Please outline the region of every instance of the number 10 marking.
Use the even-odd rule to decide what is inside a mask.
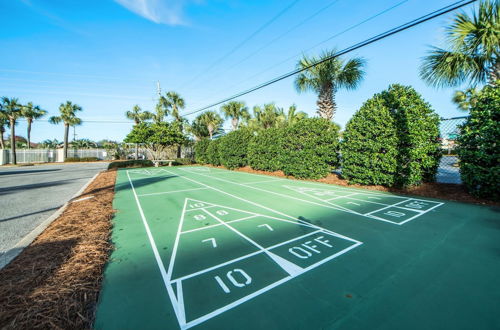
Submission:
[[[226,276],[229,281],[236,287],[243,287],[249,285],[252,281],[251,277],[244,271],[241,269],[234,269],[234,270],[227,272]],[[229,288],[219,276],[215,276],[214,278],[225,293],[230,293],[231,291]],[[244,278],[245,282],[239,282],[234,278],[233,273],[237,273],[241,274]]]

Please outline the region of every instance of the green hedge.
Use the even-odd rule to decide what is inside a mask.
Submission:
[[[194,146],[195,156],[195,161],[200,164],[206,164],[208,163],[207,154],[207,149],[210,143],[210,139],[202,139],[198,141],[197,141]]]
[[[108,169],[119,168],[126,168],[147,167],[152,167],[153,165],[152,161],[148,160],[130,160],[126,161],[117,161],[109,163],[108,168]]]
[[[99,161],[99,158],[97,157],[68,157],[63,161],[66,162],[90,162]]]
[[[281,162],[283,172],[287,175],[292,175],[297,178],[307,178],[316,179],[327,176],[335,168],[339,165],[339,158],[338,154],[339,148],[339,127],[331,122],[321,118],[308,118],[302,120],[291,126],[285,129],[283,138]]]
[[[497,82],[496,86],[487,86],[479,93],[476,104],[470,109],[470,116],[467,120],[460,128],[461,133],[458,139],[459,146],[458,151],[460,166],[461,179],[468,190],[476,196],[494,200],[500,200],[500,150],[499,146],[500,138],[500,89]]]
[[[439,140],[439,119],[430,106],[412,87],[394,84],[387,90],[375,95],[364,103],[347,124],[343,135],[342,150],[342,175],[352,183],[381,185],[388,186],[411,186],[434,180],[442,153]]]
[[[281,164],[284,129],[282,128],[271,128],[264,130],[259,130],[256,135],[251,140],[248,147],[248,164],[254,169],[268,171],[276,171],[282,168]]]
[[[216,140],[211,140],[209,145],[206,151],[206,154],[207,162],[212,165],[217,166],[221,165],[219,150],[220,139],[214,139]]]
[[[219,139],[220,141],[219,146],[218,144],[219,150],[220,160],[222,165],[229,169],[233,169],[245,166],[249,163],[247,161],[248,145],[254,134],[248,129],[244,128],[240,128],[240,129],[233,131]]]

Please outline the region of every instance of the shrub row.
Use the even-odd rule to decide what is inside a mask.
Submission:
[[[227,168],[232,169],[249,165],[254,169],[272,171],[282,170],[286,175],[292,175],[298,178],[320,178],[326,176],[339,163],[338,152],[339,145],[338,138],[339,126],[320,118],[311,118],[302,120],[287,128],[273,128],[256,132],[246,129],[238,129],[216,140],[203,140],[198,142],[195,147],[196,160],[201,163],[216,165],[222,165]]]
[[[97,157],[68,157],[63,161],[66,162],[88,162],[99,161],[99,158]]]

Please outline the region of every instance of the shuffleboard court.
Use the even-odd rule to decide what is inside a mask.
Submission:
[[[500,324],[496,314],[500,297],[500,266],[498,258],[499,209],[417,197],[396,195],[311,182],[293,180],[199,166],[120,170],[117,177],[114,206],[117,210],[112,237],[115,248],[106,269],[95,325],[99,329],[235,329],[349,329],[372,328],[397,329],[446,328],[498,328]]]

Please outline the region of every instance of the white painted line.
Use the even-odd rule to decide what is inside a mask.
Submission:
[[[371,215],[373,213],[375,213],[388,208],[395,207],[399,204],[410,201],[412,199],[408,199],[394,204],[389,205],[379,209],[363,214],[366,216]]]
[[[167,274],[167,279],[169,282],[172,276],[173,268],[177,251],[181,232],[184,220],[184,217],[188,198],[185,198],[182,212],[180,221],[178,227],[175,240],[173,249],[169,263]]]
[[[220,222],[219,224],[216,224],[202,227],[184,231],[181,232],[181,234],[184,234],[197,231],[203,230],[215,227],[221,226]],[[238,219],[227,221],[226,222],[226,223],[230,223],[242,221],[258,217],[258,215],[254,215],[250,216]],[[196,209],[199,210],[204,210],[202,209]]]
[[[141,194],[137,195],[140,197],[157,195],[168,194],[183,192],[189,191],[204,190],[209,188],[193,188],[191,189],[187,189],[171,191],[163,192],[151,193]]]
[[[270,180],[267,180],[254,182],[244,183],[247,184],[254,184],[267,183],[271,182],[282,181],[279,179],[274,179]]]
[[[435,202],[438,204],[432,207],[427,210],[423,211],[423,213],[419,215],[418,216],[419,216],[428,212],[444,204],[445,203],[439,203]],[[417,214],[416,216],[415,216],[404,221],[399,223],[399,225],[402,225],[412,220],[417,217]]]
[[[171,287],[168,276],[160,256],[150,229],[138,197],[136,193],[135,188],[131,179],[128,170],[127,175],[140,215],[148,237],[155,259],[160,271],[163,281],[168,293],[172,303],[178,321],[181,326],[186,323],[181,318],[178,311],[179,305]]]
[[[178,307],[179,323],[182,324],[186,324],[185,312],[184,301],[182,285],[182,283],[181,281],[177,281],[177,289],[178,303]]]

